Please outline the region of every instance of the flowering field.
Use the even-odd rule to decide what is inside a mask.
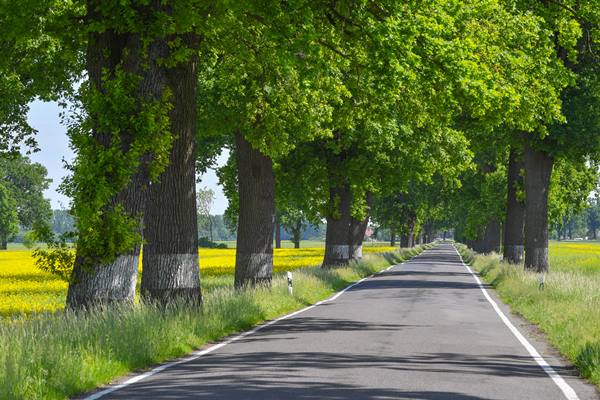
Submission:
[[[600,243],[596,242],[551,242],[550,249],[550,256],[551,270],[556,271],[573,272],[591,274],[600,274]]]
[[[0,316],[6,316],[24,313],[54,312],[63,308],[66,295],[67,283],[54,276],[40,271],[35,268],[30,251],[26,250],[11,250],[0,252]],[[319,265],[322,261],[324,248],[304,248],[302,249],[275,249],[274,262],[275,272],[285,271],[303,267]],[[206,278],[218,276],[233,275],[235,263],[235,249],[199,249],[201,276]],[[364,246],[364,253],[382,252],[394,250],[392,247]]]

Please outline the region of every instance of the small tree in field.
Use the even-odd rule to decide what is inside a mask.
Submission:
[[[214,192],[212,189],[205,187],[198,189],[197,198],[198,208],[198,220],[200,225],[207,224],[209,229],[209,236],[211,243],[213,240],[213,222],[211,214],[211,210],[214,202],[215,196]]]
[[[303,211],[298,209],[288,209],[281,213],[280,219],[281,223],[285,229],[291,236],[291,240],[294,244],[294,248],[300,248],[300,244],[301,236],[304,231],[307,227],[307,219]]]

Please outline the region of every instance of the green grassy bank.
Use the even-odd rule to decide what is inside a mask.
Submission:
[[[294,271],[294,296],[288,295],[286,278],[281,273],[274,277],[272,288],[236,292],[231,286],[231,276],[204,278],[203,283],[205,303],[202,310],[175,305],[165,310],[146,304],[138,304],[132,308],[107,308],[88,314],[63,313],[31,319],[17,319],[0,325],[0,399],[63,399],[95,388],[131,371],[147,367],[165,360],[181,356],[207,343],[324,299],[353,282],[420,253],[422,247],[390,253],[367,255],[361,262],[337,269],[303,268]]]
[[[463,258],[489,283],[494,287],[502,300],[511,306],[512,310],[538,326],[550,342],[554,346],[577,367],[583,377],[600,387],[600,251],[600,246],[596,245],[593,254],[587,249],[569,248],[566,244],[554,243],[550,246],[550,258],[551,272],[546,275],[544,289],[539,289],[539,275],[524,271],[522,265],[514,266],[501,262],[499,255],[477,255],[462,245],[458,246]],[[596,259],[595,267],[590,264],[590,257]]]

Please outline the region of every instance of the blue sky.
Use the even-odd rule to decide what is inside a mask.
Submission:
[[[57,104],[52,102],[41,102],[37,101],[30,104],[30,111],[28,117],[31,126],[38,130],[37,138],[40,151],[31,155],[31,159],[43,165],[48,169],[48,175],[53,181],[45,194],[50,200],[54,209],[69,207],[69,199],[57,192],[58,186],[67,172],[64,167],[63,159],[68,162],[73,159],[74,154],[69,145],[65,127],[61,125],[59,114],[61,110]],[[219,185],[214,171],[211,170],[202,176],[202,181],[199,186],[205,186],[214,190],[216,197],[212,212],[216,214],[222,214],[227,205],[227,201]],[[223,154],[219,160],[219,164],[225,163],[227,155]]]

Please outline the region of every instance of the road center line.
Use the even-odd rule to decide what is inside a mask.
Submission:
[[[479,278],[464,261],[454,245],[452,246],[458,255],[462,264],[474,278],[485,297],[491,305],[502,321],[525,348],[531,356],[543,370],[553,381],[563,393],[568,400],[579,400],[579,398],[574,390],[545,360],[534,347],[520,332],[512,323],[499,307],[497,303],[492,299]]]

